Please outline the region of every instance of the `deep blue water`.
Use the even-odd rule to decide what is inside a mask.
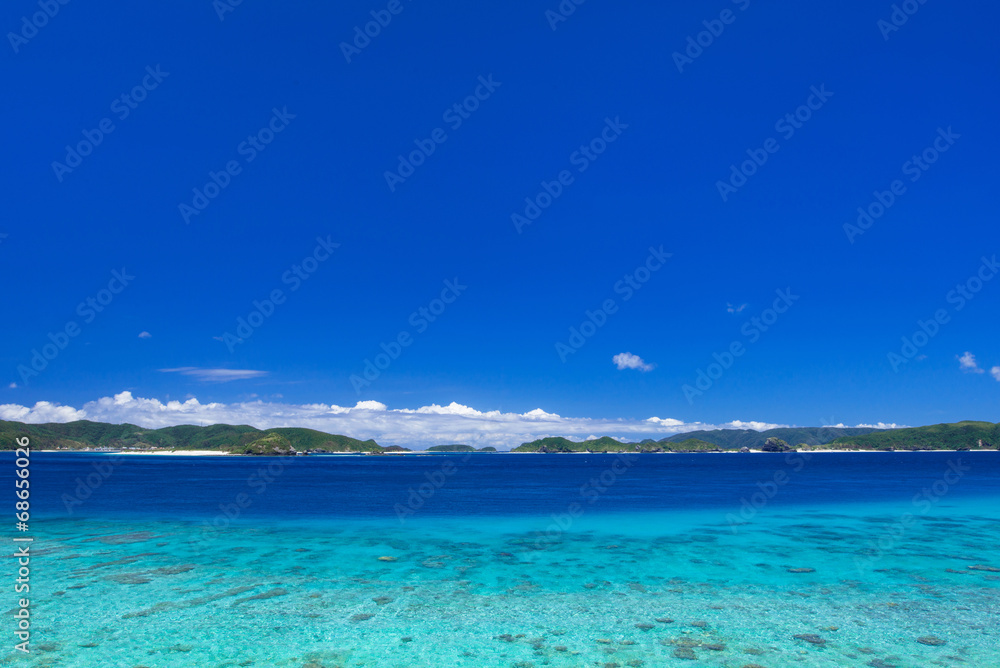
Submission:
[[[419,513],[433,516],[532,515],[560,512],[573,501],[602,512],[732,508],[761,490],[778,492],[767,499],[770,506],[887,502],[905,502],[943,478],[956,462],[962,475],[957,484],[949,485],[948,497],[1000,497],[1000,452],[922,452],[908,453],[671,454],[619,456],[611,454],[579,455],[441,455],[388,457],[346,456],[280,458],[226,457],[122,456],[115,460],[104,454],[35,453],[32,457],[32,500],[35,515],[67,516],[67,495],[83,503],[69,502],[73,517],[141,516],[167,518],[211,517],[243,493],[251,501],[241,509],[241,518],[396,518],[395,505],[419,506]],[[0,453],[0,483],[13,489],[13,454]]]

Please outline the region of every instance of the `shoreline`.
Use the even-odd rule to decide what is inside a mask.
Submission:
[[[849,450],[839,449],[791,450],[784,452],[768,452],[753,449],[745,453],[738,450],[730,450],[706,452],[690,451],[640,452],[624,450],[618,451],[575,452],[525,452],[503,451],[479,453],[472,453],[460,451],[450,452],[441,452],[414,451],[402,453],[333,452],[297,455],[280,454],[262,455],[244,455],[212,450],[139,451],[50,450],[34,450],[42,453],[91,454],[141,456],[244,456],[248,457],[329,456],[378,456],[383,454],[402,455],[465,455],[469,454],[498,455],[510,454],[519,455],[596,455],[619,454],[668,455],[696,454],[700,455],[763,454],[792,454],[835,453],[839,454],[854,453],[910,453],[914,454],[940,452],[1000,452],[998,449],[984,449],[963,450],[947,449],[923,450]]]
[[[1000,450],[989,448],[981,449],[962,449],[906,450],[902,449],[896,450],[854,449],[853,450],[835,449],[805,450],[790,450],[782,452],[770,452],[752,449],[745,453],[738,450],[706,451],[679,451],[641,452],[623,450],[619,451],[571,452],[523,452],[506,451],[498,454],[538,455],[536,454],[561,455],[614,454],[624,453],[629,454],[650,454],[659,455],[692,454],[706,455],[717,454],[787,454],[796,453],[801,454],[824,453],[919,453],[946,452],[1000,452]]]
[[[173,451],[104,451],[82,450],[35,450],[34,452],[81,454],[131,455],[142,456],[232,456],[232,453],[210,450],[195,450],[185,451],[181,450]]]

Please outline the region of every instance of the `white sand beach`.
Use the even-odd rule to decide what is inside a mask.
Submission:
[[[231,453],[212,450],[180,450],[162,451],[158,450],[156,451],[125,451],[113,453],[123,455],[147,455],[170,456],[230,456]]]

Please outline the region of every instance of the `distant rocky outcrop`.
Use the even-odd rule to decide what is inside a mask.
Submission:
[[[785,452],[793,450],[784,440],[774,437],[768,437],[762,447],[761,445],[761,450],[765,452]]]

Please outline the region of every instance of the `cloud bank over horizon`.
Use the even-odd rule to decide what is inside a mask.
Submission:
[[[434,404],[414,409],[392,409],[377,401],[359,401],[353,408],[321,403],[302,404],[256,401],[233,403],[201,403],[195,398],[182,401],[136,397],[129,391],[87,402],[79,408],[41,400],[31,407],[14,404],[0,405],[0,419],[30,423],[67,422],[78,420],[135,424],[145,428],[158,428],[177,425],[248,424],[260,429],[279,427],[303,427],[365,440],[374,439],[382,446],[397,445],[420,448],[449,443],[463,443],[479,447],[492,446],[505,450],[541,437],[559,436],[579,441],[605,435],[624,440],[658,439],[678,433],[722,428],[763,430],[791,425],[737,420],[721,424],[687,423],[673,418],[619,419],[564,417],[538,408],[524,413],[485,412],[453,402],[446,406]],[[896,424],[877,423],[858,427],[896,428]]]

